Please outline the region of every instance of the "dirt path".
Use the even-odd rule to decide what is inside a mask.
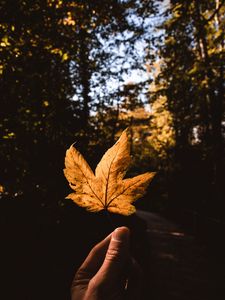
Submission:
[[[173,299],[174,300],[220,300],[225,299],[225,268],[224,259],[216,257],[210,252],[206,246],[199,242],[193,237],[186,234],[176,225],[155,214],[140,211],[136,213],[139,217],[147,222],[147,230],[150,241],[151,248],[151,252],[149,264],[151,267],[149,279],[149,287],[151,291],[150,295],[153,300]]]

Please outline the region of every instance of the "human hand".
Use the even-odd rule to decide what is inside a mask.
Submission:
[[[129,250],[129,229],[125,227],[118,228],[93,248],[75,275],[71,289],[72,300],[131,300],[136,300],[140,299],[140,287],[141,271],[139,266],[131,256]]]

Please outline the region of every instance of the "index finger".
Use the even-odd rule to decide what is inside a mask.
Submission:
[[[75,277],[81,279],[86,278],[84,279],[91,278],[97,273],[97,272],[101,266],[104,260],[110,241],[111,237],[111,234],[106,237],[106,238],[96,245],[92,249],[85,260],[80,267],[77,272]]]

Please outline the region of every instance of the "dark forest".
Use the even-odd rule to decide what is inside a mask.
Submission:
[[[153,283],[150,292],[146,283],[143,299],[201,299],[224,299],[225,293],[224,252],[225,222],[225,128],[224,73],[224,50],[225,0],[161,1],[144,0],[70,1],[60,0],[10,1],[0,0],[0,9],[0,203],[1,245],[0,257],[1,275],[4,279],[2,292],[4,300],[19,299],[29,300],[42,299],[70,299],[70,286],[74,273],[94,244],[102,239],[117,226],[125,225],[131,228],[134,254],[143,266],[149,261],[150,274],[145,277]],[[128,217],[112,214],[110,222],[105,212],[91,213],[65,198],[71,191],[63,173],[66,150],[74,143],[94,170],[106,150],[112,146],[127,127],[133,161],[126,176],[131,177],[148,171],[157,172],[144,197],[134,202],[138,213]],[[187,257],[190,274],[197,274],[195,285],[189,285],[188,276],[184,278],[185,284],[172,288],[169,280],[154,271],[154,267],[171,272],[170,263],[178,264],[175,258],[167,257],[168,261],[149,259],[161,251],[153,247],[162,228],[177,238],[185,237],[182,248],[193,252]],[[185,253],[180,255],[181,240],[175,242],[165,238],[168,248],[172,247],[181,261],[185,260]],[[179,273],[173,272],[174,282],[179,282]],[[196,263],[202,267],[195,273]],[[207,287],[205,292],[202,281]]]

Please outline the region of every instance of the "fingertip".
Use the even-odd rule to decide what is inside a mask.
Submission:
[[[124,227],[120,227],[116,228],[112,234],[112,240],[120,242],[128,242],[129,240],[130,235],[130,231],[127,227],[123,226]]]

